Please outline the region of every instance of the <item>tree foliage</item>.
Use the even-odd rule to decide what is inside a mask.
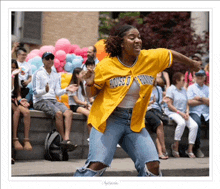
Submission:
[[[129,24],[135,26],[139,31],[142,39],[143,49],[166,48],[174,50],[183,54],[189,57],[196,53],[200,53],[201,55],[206,54],[209,49],[209,35],[207,32],[205,35],[205,39],[203,39],[199,36],[195,34],[195,32],[191,26],[190,12],[151,12],[145,16],[142,15],[138,12],[122,12],[117,19],[111,19],[109,11],[107,18],[103,16],[100,22],[100,38],[107,38],[109,34],[110,30],[118,25]],[[172,67],[166,70],[172,75],[176,71],[184,72],[189,69],[182,64],[174,63]]]

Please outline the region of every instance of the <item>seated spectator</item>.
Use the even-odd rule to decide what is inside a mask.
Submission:
[[[157,85],[161,87],[163,92],[163,98],[166,94],[167,87],[168,88],[170,87],[170,83],[169,74],[167,72],[163,71],[157,74],[157,76],[156,81],[157,79]]]
[[[205,156],[204,155],[200,148],[200,143],[201,145],[200,138],[201,126],[203,122],[206,126],[207,127],[209,127],[209,87],[205,85],[204,86],[205,78],[206,74],[204,70],[201,70],[195,74],[195,84],[191,85],[188,89],[187,93],[189,106],[190,106],[190,115],[192,118],[198,125],[198,130],[197,137],[195,142],[194,151],[197,157],[201,158]]]
[[[185,79],[184,88],[187,89],[190,85],[194,84],[195,80],[195,72],[190,72],[190,70],[188,70],[185,74]],[[200,61],[201,63],[202,66],[202,62],[201,59],[202,61],[202,56],[198,53],[197,53],[192,56],[192,60]]]
[[[12,135],[13,141],[13,145],[15,150],[32,150],[32,147],[29,140],[30,120],[30,112],[28,108],[29,106],[29,104],[26,99],[21,97],[21,90],[20,90],[18,74],[20,73],[21,69],[19,69],[18,65],[16,60],[12,60],[11,69],[12,75],[12,85],[11,94],[13,118],[13,130],[12,128],[13,133]],[[19,122],[20,114],[24,115],[23,116],[24,124],[24,146],[20,144],[17,133]]]
[[[156,144],[158,152],[159,158],[162,159],[168,159],[168,155],[166,151],[164,135],[163,123],[160,119],[155,112],[162,114],[163,114],[163,111],[161,107],[162,101],[162,91],[161,87],[156,85],[156,80],[155,82],[148,107],[148,109],[145,116],[146,122],[145,121],[146,127],[151,127],[151,130],[157,134],[156,140]]]
[[[31,64],[25,61],[25,60],[27,56],[27,52],[25,48],[22,47],[18,49],[16,53],[17,58],[17,62],[20,69],[21,67],[21,72],[19,73],[19,77],[21,84],[20,82],[21,88],[21,96],[22,98],[26,98],[27,100],[31,105],[32,107],[33,98],[32,83],[31,85],[32,77],[32,73]]]
[[[189,116],[189,107],[187,101],[187,93],[185,89],[183,88],[184,84],[184,74],[180,73],[181,72],[176,72],[173,76],[172,80],[173,84],[168,88],[166,96],[168,97],[168,101],[167,103],[168,107],[165,109],[165,113],[177,123],[174,136],[174,144],[171,145],[172,153],[174,157],[178,158],[180,157],[179,152],[179,141],[180,141],[184,131],[186,125],[189,129],[189,133],[188,142],[189,140],[188,150],[186,150],[186,154],[191,158],[195,158],[195,156],[193,152],[193,146],[195,142],[197,134],[198,126],[196,122]]]
[[[79,88],[74,85],[69,85],[66,89],[61,89],[61,78],[59,74],[52,71],[52,67],[54,63],[54,55],[50,52],[45,52],[42,56],[42,60],[44,65],[37,71],[35,73],[33,77],[33,89],[34,95],[33,97],[34,109],[42,111],[51,116],[55,119],[57,131],[61,134],[63,141],[60,143],[63,148],[69,151],[72,151],[78,146],[73,144],[69,137],[70,135],[72,122],[73,112],[67,108],[64,104],[57,101],[56,96],[60,96],[68,92],[74,92]],[[63,115],[65,118],[64,120]]]
[[[71,80],[70,81],[69,85],[74,84],[75,84],[78,86],[78,90],[76,92],[72,93],[68,92],[69,101],[70,109],[74,112],[81,113],[87,116],[88,118],[90,111],[91,105],[84,99],[86,99],[85,88],[84,90],[83,80],[84,82],[83,78],[85,71],[81,68],[78,67],[74,69]],[[90,133],[91,128],[92,127],[88,126],[88,132]]]
[[[84,64],[80,67],[85,71],[87,71],[89,69],[94,70],[96,65],[95,62],[94,58],[93,58],[89,56],[85,63],[86,64]],[[89,99],[88,97],[89,102],[92,104],[94,100],[94,97],[90,97]],[[84,83],[85,85],[85,80]]]
[[[206,75],[205,83],[204,84],[208,86],[209,86],[209,64],[210,63],[206,64],[205,68],[204,68]]]

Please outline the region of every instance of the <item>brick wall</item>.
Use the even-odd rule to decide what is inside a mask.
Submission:
[[[72,44],[76,44],[80,46],[80,48],[85,47],[92,45],[93,45],[97,42],[98,36],[99,13],[97,12],[44,12],[43,15],[43,28],[42,45],[52,45],[54,46],[57,40],[61,38],[67,38],[71,43]]]

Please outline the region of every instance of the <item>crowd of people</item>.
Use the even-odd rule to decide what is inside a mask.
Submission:
[[[110,55],[100,62],[96,57],[96,48],[92,46],[88,48],[88,59],[82,67],[78,67],[73,70],[72,77],[69,84],[65,89],[61,89],[61,77],[52,69],[54,56],[51,52],[45,52],[42,56],[43,66],[32,75],[31,68],[25,61],[28,52],[23,48],[16,49],[17,60],[12,60],[12,100],[13,122],[13,145],[16,150],[33,150],[29,140],[30,120],[30,107],[44,112],[52,117],[55,121],[57,130],[62,136],[61,146],[69,151],[74,151],[78,147],[70,140],[73,112],[82,113],[88,117],[89,149],[88,158],[84,166],[76,171],[75,176],[101,176],[111,164],[118,143],[133,161],[140,176],[162,176],[159,166],[159,159],[169,159],[165,143],[166,139],[164,135],[164,122],[160,115],[166,115],[177,123],[174,135],[174,141],[171,146],[172,154],[176,158],[180,157],[178,149],[185,127],[189,127],[189,144],[186,153],[190,158],[205,157],[200,148],[200,140],[201,126],[203,122],[209,127],[209,85],[208,68],[200,70],[200,63],[198,59],[191,59],[173,50],[163,49],[141,50],[142,42],[139,31],[131,25],[125,25],[117,28],[106,41],[106,52]],[[172,65],[173,61],[189,66],[193,72],[184,74],[178,72],[173,75],[171,83],[168,72],[163,71]],[[19,141],[17,135],[18,121],[21,113],[24,117],[24,147]],[[56,97],[64,94],[68,94],[70,110],[62,103],[58,102]],[[149,128],[156,133],[156,147],[148,132]]]

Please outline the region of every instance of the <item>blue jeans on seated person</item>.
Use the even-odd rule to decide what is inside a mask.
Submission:
[[[205,121],[204,117],[202,116],[204,115],[199,116],[195,113],[190,113],[190,115],[194,121],[198,124],[198,130],[196,140],[194,146],[194,150],[196,150],[200,148],[200,144],[201,144],[200,140],[201,134],[201,127],[202,123],[205,123],[206,127],[209,128],[209,120]]]
[[[90,134],[89,153],[88,158],[85,164],[85,166],[77,170],[74,176],[80,176],[78,177],[89,176],[101,176],[107,168],[97,171],[95,171],[88,168],[91,162],[100,162],[108,167],[110,166],[118,144],[119,143],[126,153],[130,156],[134,163],[135,167],[138,172],[138,176],[155,176],[146,169],[146,163],[155,161],[159,161],[158,154],[155,145],[146,129],[144,127],[140,133],[133,132],[130,128],[131,119],[132,113],[132,109],[116,108],[107,120],[107,124],[106,129],[104,133],[99,132],[93,127]]]
[[[30,82],[27,86],[28,89],[29,87],[29,92],[25,97],[29,103],[32,102],[33,102],[33,96],[32,83]]]

